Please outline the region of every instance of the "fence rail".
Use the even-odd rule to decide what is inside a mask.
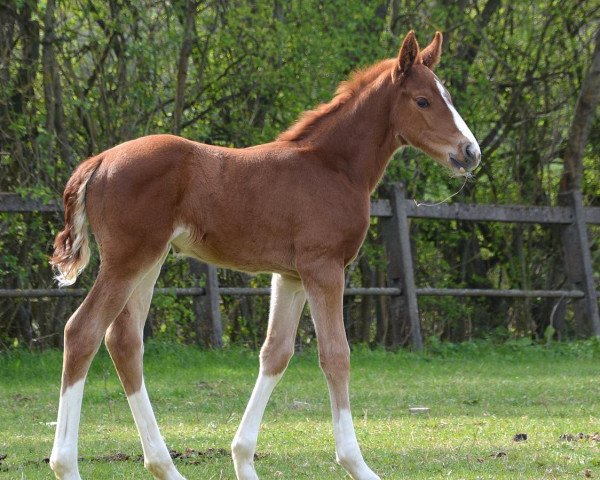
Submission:
[[[537,298],[584,298],[584,292],[577,290],[531,290],[509,289],[475,289],[427,288],[415,288],[418,296],[457,296],[461,297],[474,296],[494,297]],[[0,289],[0,298],[36,298],[41,299],[61,297],[83,297],[88,293],[88,289],[63,289],[52,288],[48,289]],[[343,296],[398,296],[402,294],[402,290],[398,288],[386,287],[373,287],[369,288],[346,288]],[[271,291],[269,288],[219,287],[218,291],[220,295],[259,296],[269,296]],[[198,287],[190,288],[154,288],[154,295],[187,296],[206,296],[206,289]]]
[[[417,296],[467,296],[571,299],[578,303],[579,311],[585,315],[593,333],[600,337],[600,322],[597,298],[591,266],[590,246],[586,228],[586,224],[600,224],[600,207],[583,207],[580,192],[573,192],[569,198],[570,206],[553,207],[541,206],[462,204],[420,205],[413,200],[406,199],[403,184],[394,184],[388,193],[389,199],[380,199],[371,201],[371,216],[382,218],[384,238],[388,259],[388,288],[347,288],[343,294],[347,296],[363,295],[392,297],[392,315],[396,324],[401,316],[406,318],[411,330],[412,343],[415,349],[421,349],[422,343]],[[562,240],[567,273],[572,290],[548,290],[441,288],[418,288],[415,284],[408,224],[408,218],[486,222],[530,223],[561,226],[563,230]],[[270,295],[270,288],[238,288],[218,286],[215,267],[207,266],[208,287],[176,288],[158,288],[154,290],[155,294],[166,295],[203,297],[210,305],[202,310],[208,317],[205,321],[220,333],[219,295]],[[46,203],[14,194],[1,193],[0,198],[0,213],[62,212],[62,203],[57,200]],[[0,289],[0,298],[25,298],[80,297],[87,293],[87,289]]]
[[[0,289],[0,298],[36,298],[71,297],[81,297],[86,295],[89,290],[81,288],[77,289],[69,288],[65,289],[52,288],[48,289]],[[393,296],[401,294],[401,290],[396,288],[347,288],[344,292],[345,296],[365,295],[376,296]],[[218,291],[220,295],[261,296],[270,295],[271,288],[218,287]],[[200,287],[194,287],[190,288],[154,288],[154,295],[188,296],[203,296],[207,294],[207,289]]]

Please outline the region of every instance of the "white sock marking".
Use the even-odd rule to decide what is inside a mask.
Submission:
[[[148,469],[156,478],[174,480],[185,479],[177,471],[173,463],[165,443],[160,433],[148,395],[143,381],[139,391],[127,397],[138,431],[142,444],[145,465]]]
[[[367,480],[379,480],[379,478],[366,464],[362,456],[356,437],[350,410],[346,409],[341,409],[338,413],[337,420],[334,414],[334,435],[338,460],[340,463],[354,479]]]
[[[237,478],[243,480],[257,479],[253,465],[254,455],[261,423],[265,409],[273,390],[283,375],[267,375],[260,372],[250,399],[236,434],[232,443],[232,450]]]
[[[56,430],[54,443],[50,459],[50,464],[57,478],[64,480],[80,480],[77,463],[78,457],[78,433],[80,420],[81,406],[84,388],[85,378],[66,388],[61,394],[60,398]]]

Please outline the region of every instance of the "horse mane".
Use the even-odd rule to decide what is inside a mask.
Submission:
[[[379,76],[383,72],[391,69],[397,59],[386,59],[363,69],[356,70],[351,74],[349,79],[341,82],[337,87],[334,98],[329,103],[322,103],[312,110],[305,111],[292,126],[277,137],[277,141],[297,141],[306,138],[314,129],[317,124],[322,120],[338,110],[352,99],[357,97],[359,93],[366,87],[374,82]]]

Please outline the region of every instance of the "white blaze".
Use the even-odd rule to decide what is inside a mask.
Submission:
[[[475,149],[476,153],[480,154],[480,148],[473,134],[460,115],[454,107],[450,101],[448,94],[445,88],[436,77],[436,83],[443,99],[451,112],[456,126],[459,131],[468,139]]]

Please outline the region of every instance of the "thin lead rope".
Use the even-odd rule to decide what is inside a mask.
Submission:
[[[457,195],[463,190],[469,179],[466,175],[464,178],[465,178],[464,182],[458,191],[457,191],[451,195],[444,199],[436,203],[431,204],[418,202],[415,200],[413,200],[416,206],[419,207],[424,206],[428,207],[432,207],[440,205],[447,202],[452,198]]]

